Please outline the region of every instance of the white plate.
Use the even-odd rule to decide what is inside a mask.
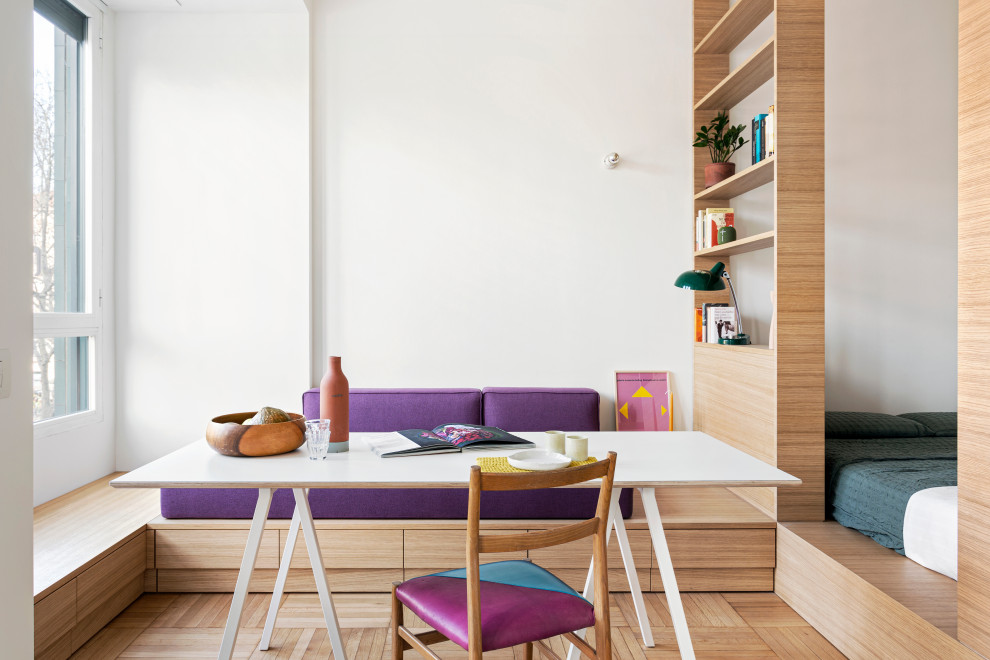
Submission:
[[[507,461],[511,466],[519,469],[535,471],[542,471],[559,469],[570,465],[571,459],[564,455],[540,449],[533,449],[517,452],[507,457]]]

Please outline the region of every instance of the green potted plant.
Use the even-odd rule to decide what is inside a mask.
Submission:
[[[735,163],[728,162],[730,157],[748,141],[739,136],[744,129],[744,125],[729,126],[729,117],[725,111],[720,111],[712,121],[710,126],[702,126],[697,132],[692,146],[699,148],[708,147],[712,163],[705,166],[705,184],[706,188],[732,176],[735,172]]]

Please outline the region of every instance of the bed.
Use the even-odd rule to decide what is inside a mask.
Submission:
[[[827,515],[841,524],[869,536],[877,542],[930,568],[955,578],[955,542],[957,518],[953,509],[957,482],[957,446],[955,413],[908,413],[897,416],[874,413],[827,412],[825,451]]]

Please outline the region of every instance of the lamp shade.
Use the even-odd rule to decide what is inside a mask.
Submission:
[[[722,276],[724,269],[724,263],[718,262],[709,270],[695,270],[685,271],[676,278],[674,285],[678,288],[700,291],[710,291],[725,290],[725,284]]]

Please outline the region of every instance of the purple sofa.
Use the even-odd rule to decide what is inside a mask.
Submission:
[[[385,432],[410,428],[429,429],[443,423],[455,422],[485,424],[513,431],[539,431],[557,429],[569,431],[598,431],[599,394],[592,389],[575,388],[403,389],[356,389],[350,391],[350,429],[355,432]],[[309,497],[314,517],[330,519],[466,519],[467,489],[311,489]],[[486,493],[482,500],[481,515],[489,519],[566,519],[594,516],[597,490],[568,491],[547,489],[538,491]],[[258,492],[252,489],[161,489],[161,511],[164,518],[252,518]],[[279,489],[273,495],[269,518],[291,518],[294,506],[290,489]],[[303,414],[308,420],[319,416],[319,390],[311,389],[302,394]],[[626,488],[619,500],[624,517],[630,517],[632,509],[632,491]]]

